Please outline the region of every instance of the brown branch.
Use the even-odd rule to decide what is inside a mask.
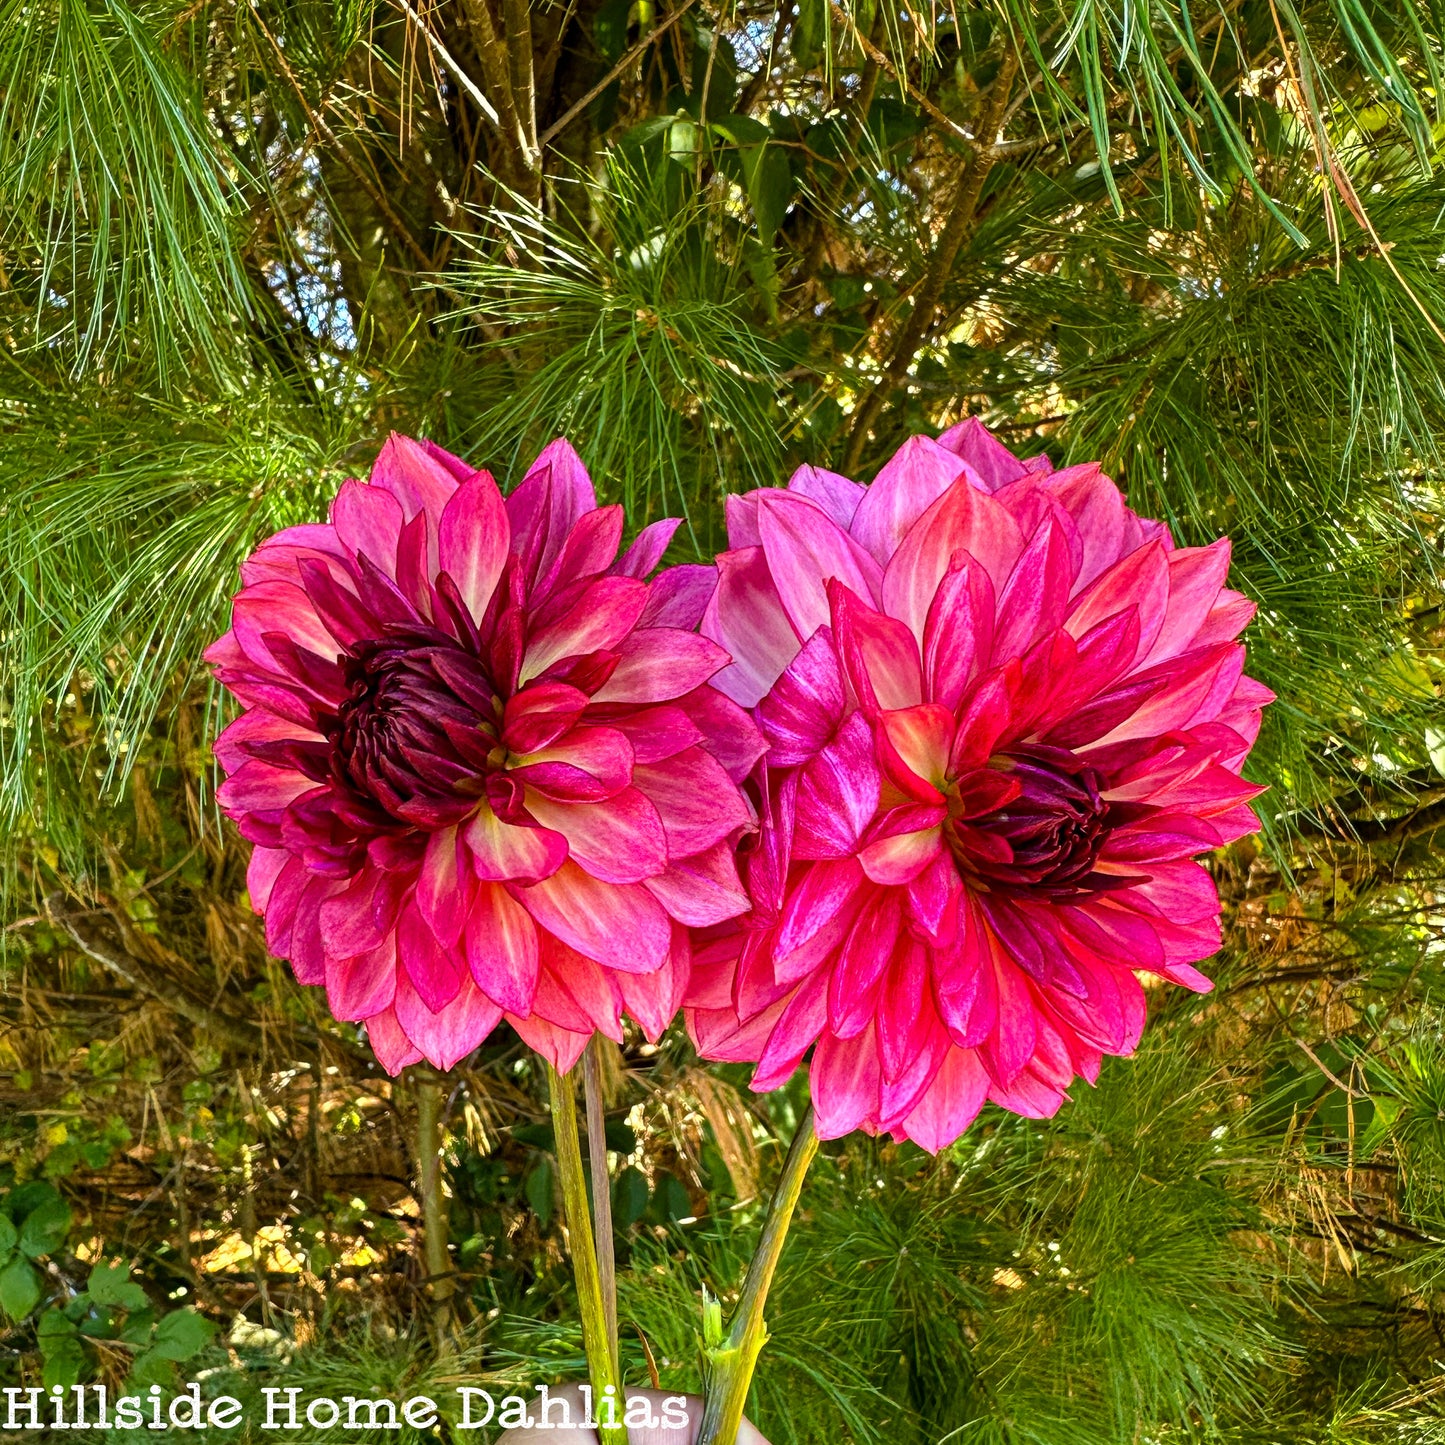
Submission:
[[[902,380],[933,323],[942,292],[964,242],[972,228],[982,190],[995,159],[991,147],[976,145],[963,165],[947,220],[937,240],[927,271],[921,281],[911,313],[894,340],[885,370],[854,416],[842,470],[849,474],[856,468],[870,430],[891,390]],[[995,137],[1019,67],[1015,53],[1007,51],[991,90],[981,129],[983,135]]]
[[[683,4],[664,19],[650,32],[626,52],[610,70],[537,139],[539,148],[544,148],[582,113],[649,48],[686,14],[697,0],[684,0]]]

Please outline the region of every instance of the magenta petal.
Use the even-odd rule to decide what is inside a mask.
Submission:
[[[658,811],[670,860],[684,858],[703,851],[749,827],[754,821],[745,801],[721,765],[701,747],[692,747],[661,764],[634,767],[632,781]]]
[[[450,950],[460,937],[470,904],[474,880],[463,866],[457,827],[452,826],[430,834],[422,868],[417,881],[417,905],[440,945]]]
[[[902,923],[902,913],[897,889],[877,891],[860,913],[829,979],[827,999],[829,1028],[840,1038],[851,1038],[860,1033],[874,1015],[880,986],[891,964]]]
[[[590,703],[587,695],[576,688],[558,681],[531,685],[510,698],[505,705],[502,738],[504,746],[513,753],[525,755],[547,747],[571,729]]]
[[[509,775],[517,781],[553,799],[585,801],[597,801],[616,795],[633,780],[635,755],[625,735],[617,729],[601,726],[578,726],[552,744],[520,759]]]
[[[465,975],[465,966],[458,949],[444,947],[434,934],[417,905],[413,903],[403,907],[397,926],[397,948],[402,970],[428,1009],[436,1012],[456,996]]]
[[[989,1077],[977,1052],[954,1047],[950,1049],[933,1080],[900,1127],[907,1137],[929,1153],[936,1154],[962,1136],[981,1110],[990,1088]]]
[[[670,949],[671,923],[661,905],[640,885],[606,884],[595,879],[570,860],[549,878],[514,893],[539,925],[585,956],[616,970],[645,973],[660,967]]]
[[[907,833],[879,838],[860,850],[858,860],[870,880],[881,886],[896,886],[910,884],[933,862],[943,848],[941,828],[934,826]]]
[[[740,783],[752,773],[754,766],[767,750],[766,742],[750,715],[710,683],[678,700],[678,705],[703,734],[700,745],[718,761],[734,783]]]
[[[612,568],[615,573],[644,580],[656,569],[680,524],[682,519],[667,518],[643,528],[628,549]]]
[[[938,444],[972,465],[989,492],[996,492],[1002,487],[1038,469],[1037,463],[1042,462],[1047,467],[1047,458],[1037,458],[1033,467],[1023,462],[1001,444],[977,417],[973,415],[939,435]]]
[[[702,928],[718,924],[746,913],[752,902],[739,879],[731,848],[724,842],[702,852],[673,863],[663,872],[644,881],[648,890],[675,920],[690,927]]]
[[[861,713],[853,713],[844,724],[834,739],[800,771],[795,810],[796,827],[795,856],[807,859],[843,858],[853,853],[878,807],[882,780],[875,758],[872,731]]]
[[[998,621],[993,644],[993,661],[997,663],[1027,651],[1036,640],[1054,631],[1062,620],[1068,603],[1073,570],[1067,538],[1052,517],[1046,516],[1017,560],[997,601]]]
[[[454,470],[444,464],[427,444],[393,433],[380,451],[370,476],[371,484],[390,493],[401,504],[406,522],[420,514],[427,515],[429,536],[434,546],[441,514],[459,484]]]
[[[250,760],[241,764],[220,786],[217,793],[217,800],[229,813],[283,809],[303,794],[319,790],[316,783],[302,774],[287,768],[280,768],[255,760]]]
[[[508,1020],[527,1046],[547,1061],[560,1073],[570,1072],[581,1058],[594,1030],[576,1031],[570,1030],[535,1015],[528,1017],[507,1015]]]
[[[468,977],[463,977],[457,992],[440,1010],[431,1010],[412,987],[406,974],[398,975],[394,1008],[399,1024],[424,1057],[438,1069],[447,1071],[481,1044],[501,1020],[503,1011],[485,996]]]
[[[233,630],[238,643],[248,659],[259,669],[284,674],[286,659],[274,652],[266,639],[269,634],[278,634],[288,638],[299,647],[329,661],[334,660],[342,650],[337,640],[321,620],[303,587],[283,582],[264,582],[245,589],[236,598],[233,605]]]
[[[879,1092],[881,1081],[878,1055],[871,1033],[844,1042],[825,1032],[819,1039],[809,1069],[810,1090],[816,1115],[816,1126],[819,1137],[825,1139],[839,1138],[861,1126],[877,1123],[880,1106]]]
[[[613,648],[632,631],[647,600],[647,584],[626,577],[604,577],[590,584],[571,608],[558,620],[541,627],[528,638],[519,680],[523,682],[542,674],[564,659]]]
[[[607,682],[592,697],[595,704],[644,704],[666,702],[680,697],[707,681],[730,663],[728,652],[707,637],[673,628],[655,627],[636,630],[616,647],[621,659]]]
[[[826,1002],[824,982],[818,975],[803,983],[781,1010],[758,1057],[758,1065],[751,1086],[757,1092],[768,1092],[785,1082],[796,1069],[804,1054],[819,1036],[826,1023]]]
[[[488,998],[511,1014],[529,1014],[537,989],[540,967],[537,931],[530,914],[499,884],[480,884],[466,922],[465,952],[472,979]]]
[[[758,722],[769,745],[769,765],[786,768],[808,760],[827,744],[843,717],[845,702],[843,677],[829,628],[818,628],[757,707]]]
[[[409,1039],[399,1023],[391,1006],[366,1019],[367,1039],[378,1061],[389,1074],[396,1077],[408,1066],[422,1059],[421,1050]]]
[[[539,824],[566,838],[570,857],[593,877],[607,883],[633,884],[662,873],[668,863],[668,842],[658,810],[642,789],[628,786],[603,802],[557,802],[539,795],[528,797],[528,808]]]
[[[928,612],[942,579],[958,564],[974,559],[986,570],[995,589],[1002,590],[1023,547],[1023,538],[1012,516],[999,502],[964,479],[950,487],[910,529],[887,564],[881,593],[885,612],[903,621],[921,643]]]
[[[923,672],[926,698],[955,710],[968,687],[988,662],[993,650],[995,601],[992,583],[982,565],[968,561],[946,573],[928,610],[923,633]]]
[[[1154,542],[1136,550],[1108,569],[1076,600],[1064,624],[1068,632],[1076,639],[1081,638],[1100,623],[1131,608],[1137,609],[1140,630],[1139,657],[1147,656],[1162,628],[1169,597],[1169,565],[1167,555],[1160,543]]]
[[[439,520],[439,568],[451,578],[474,621],[482,621],[509,553],[510,531],[502,496],[490,474],[480,470],[458,488],[446,505]]]
[[[291,859],[285,850],[256,846],[247,865],[246,883],[250,906],[257,915],[265,916],[278,877]]]
[[[365,1020],[390,1007],[394,998],[397,974],[395,936],[390,933],[376,949],[344,959],[326,958],[325,983],[328,1007],[335,1018],[345,1021]]]
[[[839,527],[848,530],[866,491],[862,485],[843,476],[812,465],[805,464],[796,470],[787,484],[788,490],[806,497],[817,504]]]
[[[718,559],[718,583],[702,618],[701,633],[721,646],[733,661],[713,678],[713,685],[743,707],[755,706],[797,653],[800,640],[789,621],[760,546],[721,554]]]
[[[663,705],[627,713],[610,719],[610,725],[625,736],[632,748],[635,764],[660,762],[704,741],[701,729],[680,706]]]
[[[470,821],[462,830],[462,837],[471,854],[473,867],[479,879],[493,881],[515,881],[529,883],[550,876],[561,867],[567,856],[567,841],[559,835],[539,827],[515,825],[501,821],[487,804],[483,803]]]
[[[672,948],[663,967],[650,974],[617,973],[612,977],[627,1010],[642,1028],[650,1042],[657,1042],[675,1017],[688,986],[690,975],[691,948],[686,928],[674,927]]]
[[[671,627],[689,631],[697,628],[716,589],[718,577],[717,567],[710,565],[687,564],[670,567],[649,584],[649,596],[638,623],[639,628]]]
[[[355,480],[348,480],[343,485],[331,507],[331,522],[338,538],[352,553],[366,556],[384,572],[394,574],[398,545],[405,518],[400,503],[385,489]]]
[[[876,602],[882,578],[880,565],[821,509],[805,499],[786,492],[766,491],[759,493],[759,531],[768,566],[786,613],[798,638],[807,638],[829,621],[828,582],[837,580],[861,597]]]
[[[912,526],[949,488],[966,476],[969,470],[962,460],[927,437],[910,437],[881,470],[857,506],[850,529],[852,536],[885,568]]]
[[[865,711],[911,707],[922,701],[923,684],[918,645],[908,628],[892,617],[877,612],[841,584],[830,584],[833,635],[843,668]]]
[[[776,950],[779,958],[795,952],[844,912],[866,881],[855,859],[847,858],[834,862],[822,862],[807,870],[797,888],[790,894],[777,940]]]

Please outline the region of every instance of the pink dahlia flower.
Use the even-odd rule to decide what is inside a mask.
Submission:
[[[812,1048],[811,1085],[820,1135],[890,1131],[935,1151],[960,1136],[987,1099],[1030,1118],[1052,1115],[1077,1074],[1094,1081],[1103,1055],[1132,1051],[1146,1015],[1139,970],[1203,992],[1210,982],[1192,966],[1218,949],[1220,902],[1198,855],[1256,829],[1248,800],[1261,791],[1238,774],[1272,694],[1243,674],[1244,648],[1235,640],[1255,609],[1225,585],[1230,544],[1176,549],[1165,526],[1138,518],[1096,464],[1054,471],[1044,456],[1020,462],[974,420],[933,439],[911,438],[869,487],[805,466],[787,486],[729,499],[729,550],[701,629],[734,658],[713,682],[755,716],[767,742],[762,835],[746,866],[755,913],[699,951],[687,1000],[690,1028],[706,1057],[758,1063],[753,1088],[776,1088]]]
[[[675,567],[648,583],[677,523],[649,526],[620,559],[621,508],[599,508],[582,462],[564,440],[551,443],[505,502],[491,477],[430,444],[394,436],[381,451],[369,482],[345,482],[325,524],[294,526],[266,540],[244,564],[231,628],[206,655],[245,709],[214,746],[226,774],[219,801],[254,847],[247,882],[272,952],[289,960],[302,983],[324,985],[337,1018],[364,1021],[377,1058],[392,1073],[423,1057],[446,1069],[478,1045],[503,1016],[560,1070],[571,1067],[595,1029],[618,1039],[624,1009],[654,1038],[673,1018],[690,970],[689,926],[712,925],[746,910],[732,848],[754,817],[739,787],[764,747],[747,714],[707,684],[728,655],[693,630],[712,585],[712,569]]]

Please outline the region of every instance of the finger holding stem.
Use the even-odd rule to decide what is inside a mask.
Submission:
[[[600,1440],[606,1445],[628,1445],[627,1429],[620,1423],[626,1407],[609,1339],[606,1313],[581,1156],[576,1103],[572,1077],[560,1075],[549,1063],[547,1067],[557,1160],[562,1187],[565,1220],[578,1295],[585,1349]],[[615,1425],[600,1423],[609,1417],[609,1400]]]
[[[696,1445],[736,1445],[757,1359],[768,1337],[764,1316],[767,1297],[806,1175],[819,1146],[810,1105],[800,1120],[767,1213],[760,1241],[751,1261],[743,1288],[725,1337],[705,1343],[706,1372],[705,1409]]]

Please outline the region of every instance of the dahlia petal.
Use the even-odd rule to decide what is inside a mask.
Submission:
[[[989,1101],[1021,1117],[1037,1119],[1051,1118],[1068,1098],[1065,1090],[1043,1079],[1031,1069],[1024,1069],[1006,1084],[994,1079],[989,1088]]]
[[[290,855],[285,850],[256,846],[248,863],[246,877],[249,902],[254,913],[264,916],[277,879],[290,860]]]
[[[1017,560],[998,600],[998,621],[993,644],[994,663],[1025,653],[1035,641],[1057,629],[1067,609],[1073,564],[1064,532],[1051,516],[1046,516]]]
[[[735,550],[761,546],[760,501],[764,489],[756,489],[744,494],[729,493],[724,499],[724,510],[729,548]]]
[[[401,505],[406,522],[423,513],[427,517],[428,533],[434,557],[440,517],[448,501],[456,490],[459,477],[441,458],[449,455],[410,438],[393,433],[382,447],[371,472],[370,484],[393,495]]]
[[[857,856],[862,869],[871,881],[884,887],[909,884],[930,865],[944,847],[941,827],[933,826],[915,831],[877,838],[861,849]]]
[[[949,1043],[946,1031],[940,1026],[934,1011],[930,987],[929,952],[925,946],[911,939],[895,951],[889,971],[884,979],[874,1031],[882,1071],[883,1101],[889,1114],[906,1109],[926,1081],[926,1074],[936,1067]],[[899,1086],[897,1096],[891,1086]]]
[[[404,970],[398,975],[394,1009],[398,1023],[423,1057],[440,1070],[449,1070],[481,1044],[501,1020],[503,1011],[485,996],[468,977],[463,977],[457,992],[439,1011],[430,1009],[412,985]]]
[[[507,1016],[508,1021],[531,1050],[548,1061],[559,1074],[569,1073],[581,1058],[592,1035],[592,1030],[574,1031],[553,1023],[537,1015],[525,1016]]]
[[[541,596],[559,593],[577,579],[607,572],[616,575],[635,576],[613,565],[621,538],[624,520],[622,506],[612,505],[584,513],[573,526],[554,563],[536,589]]]
[[[666,912],[645,888],[635,884],[606,884],[595,879],[570,860],[548,878],[518,891],[515,895],[539,925],[582,954],[618,971],[644,973],[660,967],[670,947],[671,925]]]
[[[614,576],[601,578],[587,586],[581,596],[562,618],[542,627],[528,638],[518,682],[537,677],[564,659],[613,648],[633,630],[647,600],[647,585],[634,579]]]
[[[871,1031],[848,1041],[839,1040],[825,1031],[819,1039],[809,1069],[810,1093],[813,1101],[817,1134],[823,1139],[839,1138],[861,1126],[876,1125],[879,1116],[881,1076],[878,1052]]]
[[[311,523],[285,528],[258,543],[256,550],[241,565],[242,580],[247,586],[265,579],[299,583],[298,562],[306,557],[324,560],[340,570],[348,570],[352,561],[352,551],[341,540],[332,524]]]
[[[977,1051],[955,1047],[949,1050],[932,1081],[899,1127],[906,1136],[921,1148],[935,1155],[962,1137],[977,1116],[987,1098],[991,1081]]]
[[[1158,541],[1135,550],[1109,568],[1078,596],[1064,622],[1065,629],[1076,639],[1081,638],[1100,623],[1130,608],[1137,608],[1140,632],[1138,658],[1147,656],[1161,631],[1169,600],[1169,556]]]
[[[850,590],[838,583],[830,583],[829,593],[832,606],[832,628],[842,666],[866,712],[910,707],[922,702],[922,676],[918,644],[908,629],[895,619],[873,610]]]
[[[792,766],[811,758],[829,742],[843,717],[845,702],[843,679],[830,629],[821,626],[799,652],[757,707],[758,722],[769,745],[769,764],[776,767]]]
[[[1118,489],[1095,462],[1055,471],[1041,483],[1059,502],[1073,520],[1081,543],[1082,554],[1074,587],[1078,594],[1130,550],[1132,535],[1127,523],[1127,508]]]
[[[502,497],[490,473],[479,470],[460,486],[449,499],[439,519],[438,557],[440,570],[451,578],[474,621],[481,623],[509,554],[510,530]]]
[[[1224,839],[1208,820],[1185,814],[1161,814],[1113,829],[1100,853],[1100,860],[1105,863],[1134,864],[1192,858],[1221,845]]]
[[[633,771],[633,782],[656,808],[665,834],[669,858],[680,859],[704,851],[754,823],[743,798],[719,762],[700,746],[686,750],[658,765],[637,765]]]
[[[417,904],[413,902],[402,907],[397,926],[397,950],[401,971],[429,1010],[435,1013],[457,996],[465,974],[465,965],[457,950],[445,947],[436,937]],[[399,1012],[399,1018],[409,1034],[415,1039],[405,1014]]]
[[[469,869],[463,869],[458,828],[454,825],[433,833],[429,836],[423,864],[417,882],[416,905],[441,946],[449,950],[457,943],[467,918],[474,882]]]
[[[1197,645],[1195,639],[1223,590],[1230,563],[1231,545],[1227,538],[1206,547],[1180,549],[1169,554],[1169,599],[1160,631],[1149,653],[1142,661],[1145,666],[1156,664],[1189,651]]]
[[[1004,486],[1039,469],[1047,470],[1049,465],[1047,457],[1034,458],[1032,466],[1019,459],[1000,442],[977,416],[971,416],[946,430],[937,439],[939,445],[968,462],[977,473],[988,491],[995,492]]]
[[[957,1047],[970,1050],[983,1043],[993,1031],[998,1021],[1000,1002],[998,979],[991,948],[976,902],[966,901],[961,911],[963,925],[958,947],[941,962],[934,974],[934,999],[941,1019]]]
[[[624,734],[632,748],[635,763],[642,764],[661,762],[705,741],[702,731],[683,709],[674,705],[662,705],[609,718],[609,726]]]
[[[601,802],[557,802],[540,795],[528,797],[528,810],[541,826],[559,834],[567,840],[569,857],[595,878],[607,883],[624,884],[638,883],[661,873],[667,867],[669,845],[658,810],[644,791],[632,785]]]
[[[795,471],[787,484],[787,489],[814,501],[841,529],[848,530],[866,491],[862,485],[843,476],[806,463]]]
[[[681,564],[667,568],[649,584],[649,596],[638,623],[639,628],[672,627],[687,631],[697,628],[717,587],[718,569],[714,565]]]
[[[881,984],[891,964],[902,923],[902,912],[897,889],[877,890],[860,913],[829,977],[827,997],[827,1025],[839,1039],[849,1039],[860,1033],[873,1016]]]
[[[531,1011],[538,986],[540,963],[537,929],[529,913],[498,883],[483,883],[478,888],[465,924],[465,956],[473,981],[489,999],[510,1014],[526,1015]]]
[[[649,704],[673,700],[703,684],[731,662],[729,653],[705,636],[674,628],[654,627],[635,631],[615,647],[621,659],[608,681],[592,697],[595,704]]]
[[[927,437],[916,436],[908,439],[881,469],[858,504],[850,529],[854,538],[885,568],[908,532],[941,495],[972,470],[962,460]]]
[[[514,546],[532,582],[548,575],[574,525],[585,514],[596,509],[596,497],[588,474],[575,450],[560,437],[543,449],[519,485],[505,498]]]
[[[307,879],[297,899],[294,921],[287,954],[297,981],[306,985],[320,985],[325,983],[326,957],[322,934],[321,911],[326,901],[341,885],[336,880],[312,874]]]
[[[969,562],[946,572],[928,609],[923,636],[923,671],[926,698],[955,710],[965,692],[988,661],[993,649],[995,606],[993,586],[981,564]]]
[[[800,639],[789,622],[761,546],[722,554],[718,559],[718,581],[701,620],[701,634],[720,645],[733,660],[712,679],[713,685],[738,704],[749,708],[756,705],[798,652]]]
[[[398,1076],[406,1067],[422,1059],[422,1053],[402,1030],[392,1007],[389,1007],[366,1019],[367,1040],[378,1061],[389,1075]]]
[[[797,950],[844,913],[866,881],[856,859],[847,858],[836,861],[824,861],[806,871],[800,884],[788,896],[777,940],[777,954],[781,959]]]
[[[611,569],[617,574],[645,580],[660,564],[667,548],[681,523],[681,519],[667,518],[642,528],[628,549]]]
[[[401,505],[388,490],[353,479],[344,483],[331,507],[330,520],[337,537],[351,553],[366,556],[385,572],[394,570],[401,530],[405,520]]]
[[[877,737],[879,759],[892,781],[908,795],[924,802],[940,802],[956,726],[955,717],[948,708],[938,703],[924,703],[915,707],[884,711],[879,714]]]
[[[470,822],[463,827],[461,836],[471,854],[473,867],[479,879],[490,881],[513,881],[529,883],[551,876],[561,867],[567,856],[566,839],[544,828],[509,824],[500,819],[484,801]]]
[[[911,922],[936,946],[943,946],[951,942],[956,931],[955,903],[959,903],[963,885],[953,859],[944,849],[908,885],[908,911]]]
[[[625,735],[612,727],[583,725],[576,727],[549,746],[518,759],[509,775],[529,788],[559,801],[598,801],[614,796],[629,785],[634,776],[634,753]]]
[[[808,638],[829,620],[827,584],[835,579],[863,598],[877,600],[882,574],[878,563],[821,509],[805,499],[786,492],[763,491],[759,496],[759,529],[765,556],[785,611],[798,638]]]
[[[988,1036],[981,1044],[983,1060],[996,1087],[1005,1087],[1018,1078],[1033,1056],[1037,1037],[1037,1009],[1025,975],[1010,962],[993,954],[993,970],[998,1002],[995,1023]]]
[[[1008,727],[1012,717],[1012,701],[1019,674],[1016,663],[1004,668],[994,670],[979,680],[963,703],[956,730],[950,763],[950,771],[959,774],[984,765]]]
[[[1012,516],[996,500],[964,478],[948,489],[911,528],[887,563],[882,586],[883,611],[903,622],[921,643],[928,612],[943,577],[959,562],[975,560],[984,568],[996,590],[1003,588],[1023,547],[1024,541]]]
[[[808,1048],[816,1041],[826,1021],[826,992],[823,977],[816,975],[802,983],[781,1010],[760,1053],[751,1086],[757,1092],[768,1092],[785,1082],[797,1068]]]
[[[748,713],[717,689],[715,682],[700,688],[678,700],[678,705],[703,734],[700,745],[717,760],[734,783],[740,783],[752,773],[754,766],[767,750],[766,741]]]
[[[1217,642],[1234,640],[1245,628],[1256,614],[1257,606],[1244,595],[1224,589],[1194,637],[1194,646],[1202,646]]]
[[[536,683],[511,697],[505,704],[502,735],[503,745],[514,754],[525,755],[548,747],[571,729],[589,705],[588,696],[577,688],[558,682]]]
[[[725,842],[690,857],[678,860],[662,872],[644,881],[644,885],[674,920],[693,928],[709,927],[749,912],[751,901],[738,876],[732,850]]]
[[[835,738],[800,770],[795,806],[795,857],[817,859],[845,857],[854,851],[878,807],[882,780],[875,760],[872,734],[862,713],[852,713]]]
[[[624,1007],[638,1023],[650,1042],[656,1043],[676,1016],[688,987],[690,975],[691,948],[686,928],[674,926],[672,947],[665,963],[654,973],[643,975],[618,973],[612,979],[621,994]]]
[[[259,668],[273,672],[286,673],[285,660],[274,652],[266,640],[268,634],[283,634],[305,650],[332,662],[341,652],[340,645],[318,616],[310,599],[301,586],[280,582],[263,582],[243,590],[233,602],[233,631],[237,642],[249,661]],[[304,683],[307,678],[294,679]]]
[[[267,811],[282,809],[304,794],[319,790],[313,780],[294,770],[280,768],[252,759],[241,764],[218,788],[217,799],[221,806],[229,812]]]
[[[328,955],[325,965],[325,984],[328,1008],[336,1019],[344,1021],[366,1020],[390,1007],[394,999],[397,975],[395,935],[389,935],[374,949],[342,960]]]

